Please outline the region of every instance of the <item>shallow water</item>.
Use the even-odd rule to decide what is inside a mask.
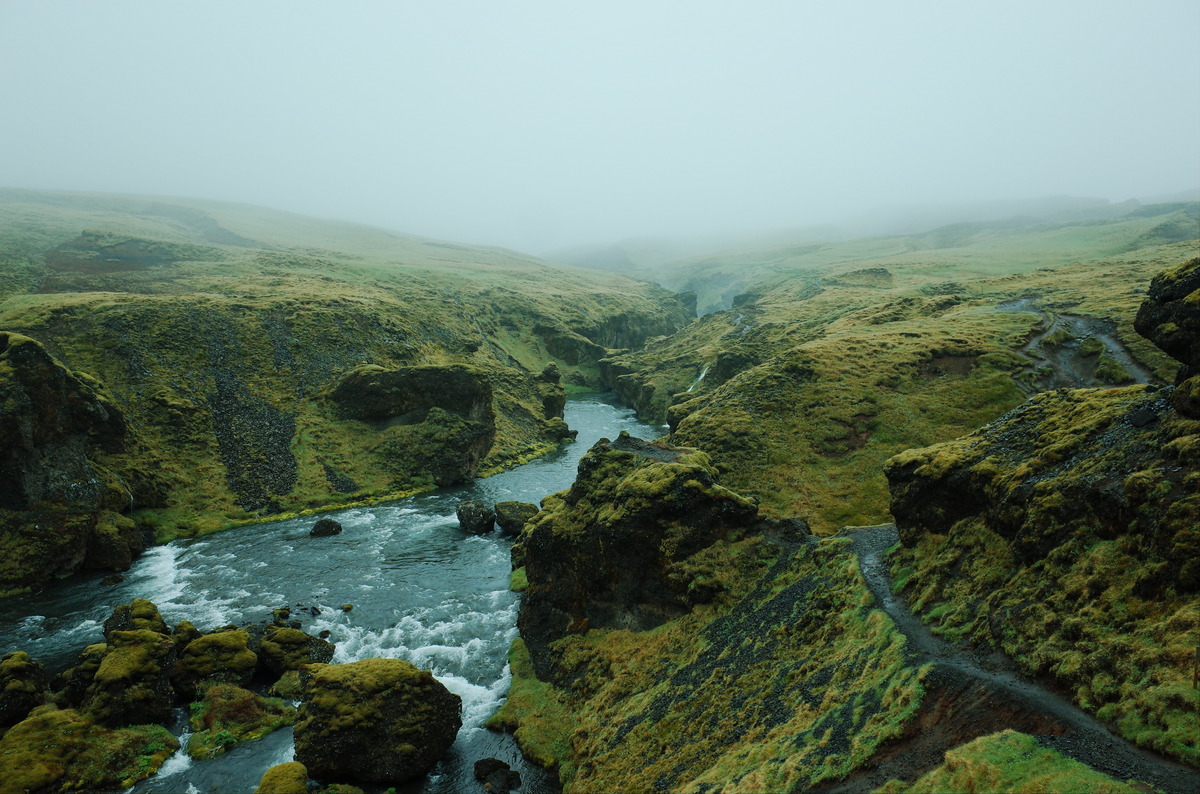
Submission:
[[[6,600],[0,620],[0,653],[24,649],[54,673],[72,664],[82,647],[102,640],[102,624],[115,606],[139,597],[155,601],[169,625],[188,619],[201,629],[269,620],[272,609],[288,604],[310,634],[328,630],[336,647],[335,664],[371,657],[401,658],[428,670],[463,699],[463,725],[452,750],[423,781],[400,789],[406,792],[456,792],[482,790],[473,777],[473,762],[490,756],[505,760],[524,776],[522,791],[551,791],[554,785],[540,769],[524,763],[511,737],[481,728],[500,705],[508,687],[507,650],[516,635],[517,595],[508,590],[510,541],[497,535],[471,536],[459,530],[454,510],[462,499],[535,501],[571,485],[579,457],[601,436],[613,438],[622,430],[650,440],[663,430],[638,423],[632,412],[600,397],[568,401],[565,419],[580,435],[549,456],[476,483],[375,507],[338,510],[297,519],[262,524],[149,549],[117,585],[100,586],[101,575],[83,575],[40,594]],[[133,788],[134,792],[252,792],[265,769],[292,759],[291,729],[239,746],[221,758],[194,763],[181,751],[157,775]],[[335,537],[309,538],[310,526],[324,516],[340,521],[344,531]],[[176,734],[186,736],[181,709]]]

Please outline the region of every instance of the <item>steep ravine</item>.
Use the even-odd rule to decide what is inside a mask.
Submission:
[[[894,594],[886,560],[888,550],[900,540],[895,526],[894,524],[848,529],[863,578],[881,608],[904,634],[912,665],[933,665],[926,675],[926,703],[901,738],[880,749],[868,763],[844,781],[819,790],[832,793],[869,792],[893,778],[911,779],[943,762],[944,752],[979,736],[1010,728],[1037,735],[1042,743],[1117,780],[1141,780],[1168,794],[1188,794],[1200,790],[1200,772],[1132,745],[1101,722],[1041,684],[1008,671],[1003,660],[993,656],[982,659],[935,636],[911,610],[904,599]]]

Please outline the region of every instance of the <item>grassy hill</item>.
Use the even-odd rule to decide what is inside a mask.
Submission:
[[[555,265],[511,251],[460,245],[241,205],[192,200],[0,190],[0,329],[33,338],[69,369],[96,377],[124,413],[133,440],[123,452],[101,455],[98,465],[129,485],[135,517],[156,529],[160,539],[206,531],[271,513],[392,495],[431,485],[428,475],[406,460],[422,452],[396,447],[401,428],[377,427],[339,415],[329,404],[328,391],[345,373],[364,364],[386,367],[464,364],[485,372],[494,394],[496,436],[481,471],[497,470],[548,450],[563,433],[543,404],[548,386],[536,377],[546,364],[557,360],[567,389],[598,386],[597,360],[613,348],[637,347],[646,336],[670,333],[687,320],[688,312],[668,291],[620,276]]]
[[[1038,389],[1164,380],[1174,376],[1175,365],[1131,328],[1149,278],[1165,267],[1195,256],[1200,247],[1200,212],[1193,203],[1128,208],[1121,217],[960,224],[915,235],[737,250],[658,266],[640,272],[673,289],[694,289],[704,317],[677,335],[603,362],[614,387],[646,417],[670,421],[673,442],[706,449],[731,487],[754,494],[774,513],[806,515],[819,532],[887,520],[887,496],[881,463],[895,453],[959,436],[997,417]]]

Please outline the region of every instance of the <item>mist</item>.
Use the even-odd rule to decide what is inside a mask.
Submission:
[[[0,186],[200,197],[243,202],[377,225],[419,235],[539,252],[646,235],[682,236],[834,223],[875,211],[1057,196],[1148,200],[1200,187],[1200,12],[1195,0],[942,2],[611,2],[607,3],[207,2],[0,0]]]

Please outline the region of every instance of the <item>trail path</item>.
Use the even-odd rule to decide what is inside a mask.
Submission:
[[[875,768],[858,773],[828,791],[868,791],[892,777],[909,778],[939,764],[944,751],[976,737],[1009,727],[1039,736],[1044,744],[1119,780],[1139,780],[1169,794],[1195,794],[1200,791],[1200,771],[1167,759],[1137,747],[1115,734],[1104,724],[1055,693],[1006,669],[1002,663],[983,661],[935,636],[911,611],[903,599],[893,594],[885,553],[899,538],[894,524],[852,529],[845,533],[852,541],[865,581],[881,607],[904,633],[916,665],[932,663],[935,668],[927,680],[927,714],[918,718],[906,737],[876,759]]]

